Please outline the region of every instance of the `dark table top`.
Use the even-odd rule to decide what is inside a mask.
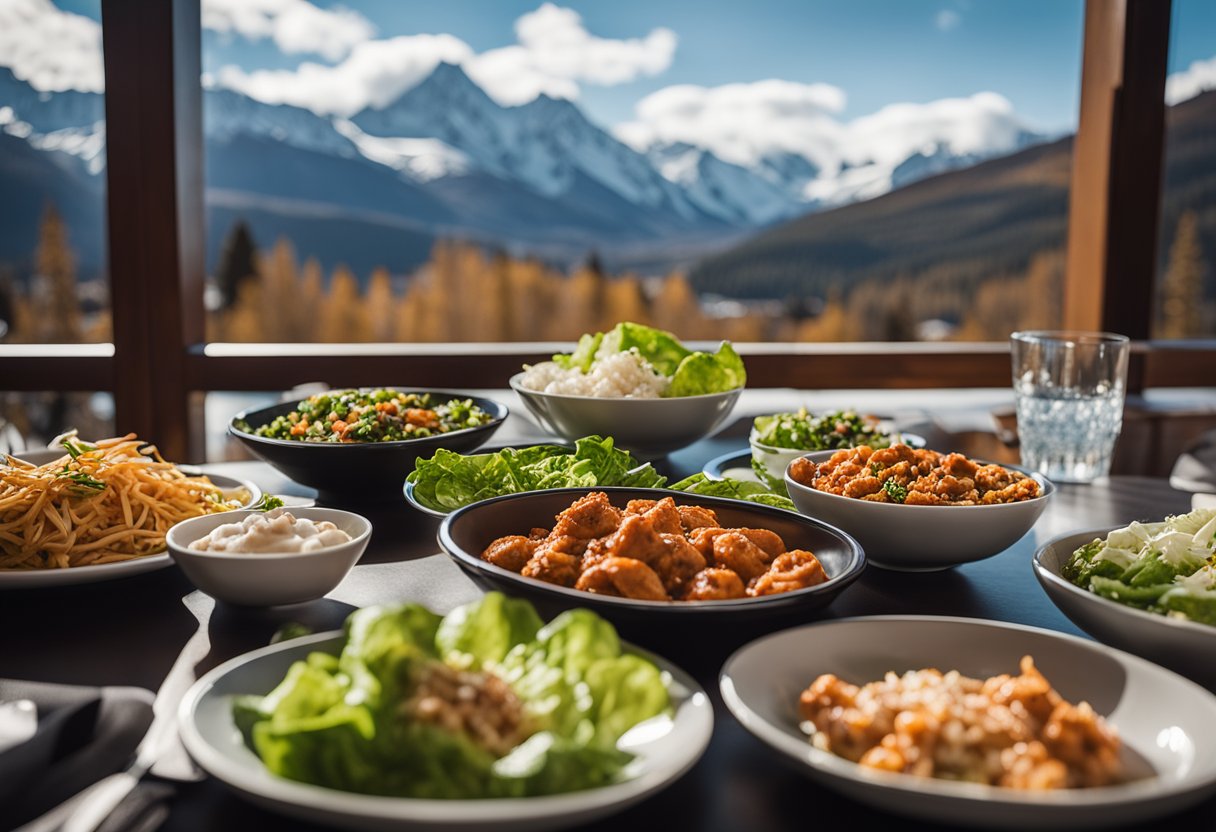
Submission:
[[[1063,485],[1032,532],[998,556],[939,573],[898,573],[871,567],[827,609],[806,617],[711,634],[677,631],[653,635],[645,645],[692,673],[713,699],[716,723],[707,753],[687,775],[662,793],[585,829],[652,828],[656,822],[678,823],[681,830],[799,830],[830,817],[845,817],[862,829],[879,828],[897,819],[814,784],[782,761],[736,722],[722,704],[716,677],[723,662],[739,646],[768,631],[820,619],[877,614],[957,615],[1013,622],[1084,636],[1049,600],[1032,574],[1031,559],[1036,547],[1048,538],[1074,529],[1116,525],[1190,510],[1190,495],[1154,478],[1118,477],[1091,485]],[[358,508],[374,522],[373,540],[361,561],[329,597],[307,604],[268,610],[245,610],[216,603],[196,591],[176,567],[105,583],[0,593],[0,676],[87,685],[136,685],[156,691],[186,641],[201,627],[211,641],[209,653],[196,667],[197,676],[233,656],[265,645],[284,623],[298,622],[318,631],[337,628],[353,607],[414,599],[442,613],[477,596],[480,592],[438,548],[435,537],[439,521],[418,513],[402,501]],[[163,829],[178,832],[227,828],[300,831],[324,828],[279,816],[242,801],[214,779],[180,785]],[[722,453],[746,448],[746,439],[731,436],[701,441],[659,463],[670,476],[685,476]],[[309,497],[312,492],[287,480],[262,462],[212,464],[208,470],[254,481],[269,493]],[[1216,806],[1216,797],[1170,820],[1184,828],[1209,828]],[[898,819],[907,829],[929,828],[910,820]]]

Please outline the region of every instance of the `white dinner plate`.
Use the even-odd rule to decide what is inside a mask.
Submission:
[[[1036,551],[1032,561],[1036,577],[1046,593],[1061,611],[1080,628],[1101,642],[1138,655],[1174,670],[1216,691],[1216,666],[1211,658],[1216,654],[1216,626],[1150,612],[1116,602],[1074,584],[1061,576],[1061,570],[1077,549],[1124,526],[1114,526],[1068,533],[1049,540]]]
[[[725,704],[747,730],[802,769],[807,776],[852,798],[888,811],[972,828],[1038,829],[1076,829],[1127,824],[1177,813],[1216,792],[1216,696],[1183,677],[1137,657],[1081,638],[1033,627],[974,619],[928,616],[874,616],[825,622],[784,631],[758,639],[740,649],[725,663],[719,681]],[[853,685],[881,680],[887,671],[902,672],[930,667],[980,678],[1003,673],[1017,674],[1023,655],[1030,655],[1046,679],[1070,702],[1087,701],[1120,733],[1128,780],[1113,786],[1034,792],[868,769],[812,745],[799,726],[798,697],[820,674],[833,673]]]
[[[670,678],[669,687],[675,715],[655,717],[634,727],[621,740],[618,746],[635,754],[633,776],[620,784],[557,795],[522,798],[462,800],[431,800],[357,794],[284,779],[272,774],[244,743],[232,717],[233,697],[245,694],[265,695],[281,681],[291,664],[315,651],[338,652],[343,640],[341,632],[329,632],[283,642],[245,654],[218,666],[196,682],[181,703],[178,718],[183,745],[202,769],[256,804],[288,816],[358,830],[442,829],[448,832],[459,830],[547,830],[580,824],[624,809],[674,782],[698,761],[708,744],[713,728],[713,708],[705,692],[683,671],[651,653],[623,644],[624,650],[648,657]]]
[[[167,550],[158,554],[113,563],[57,569],[23,570],[0,570],[0,590],[9,589],[86,584],[128,577],[168,567],[174,562]],[[262,491],[254,483],[221,475],[207,474],[210,480],[227,494],[233,494],[243,489],[249,493],[250,497],[246,505],[251,505],[261,499]],[[36,450],[12,454],[17,458],[39,465],[56,460],[64,455],[60,450]],[[196,466],[178,465],[179,469],[192,476],[205,473]]]

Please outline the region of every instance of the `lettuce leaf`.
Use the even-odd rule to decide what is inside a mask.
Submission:
[[[672,378],[672,382],[665,395],[669,397],[693,396],[727,391],[744,386],[746,382],[746,374],[742,359],[728,342],[723,342],[715,354],[700,352],[689,355],[681,361]]]
[[[600,349],[605,353],[624,352],[635,349],[662,375],[670,377],[675,375],[681,363],[694,353],[682,345],[674,335],[668,332],[632,322],[622,322],[603,337]]]
[[[440,448],[431,459],[419,459],[407,478],[414,486],[414,496],[421,504],[437,511],[446,512],[490,497],[536,490],[567,487],[626,486],[652,488],[661,487],[667,480],[648,463],[643,465],[625,450],[616,448],[611,437],[589,436],[578,440],[573,448],[561,445],[541,445],[518,449],[508,448],[494,453],[463,455]]]
[[[598,355],[635,350],[662,375],[672,380],[665,397],[678,397],[723,392],[745,386],[746,374],[742,359],[728,342],[723,341],[716,353],[693,351],[684,346],[672,333],[633,322],[621,322],[608,332],[582,335],[573,353],[553,355],[553,360],[564,368],[577,368],[587,373]]]
[[[530,603],[521,599],[511,599],[500,593],[489,593],[479,601],[461,606],[444,617],[437,630],[435,641],[440,656],[444,661],[457,666],[479,669],[485,665],[500,663],[515,645],[534,641],[543,623]]]
[[[557,354],[552,356],[553,361],[565,369],[578,368],[584,373],[588,372],[605,336],[603,332],[593,334],[585,334],[581,336],[574,352],[570,354]]]
[[[267,695],[234,697],[233,714],[248,743],[272,772],[287,778],[360,793],[435,799],[460,799],[551,794],[605,785],[619,780],[632,755],[617,748],[617,740],[635,724],[670,710],[665,678],[653,663],[637,655],[623,655],[613,626],[589,610],[571,610],[544,626],[529,602],[491,593],[441,618],[418,604],[370,607],[352,613],[345,624],[345,641],[338,656],[318,652],[292,665],[278,686]],[[454,667],[492,672],[507,682],[523,704],[534,733],[499,758],[464,733],[413,719],[402,712],[401,703],[410,697],[419,671],[440,660]]]
[[[726,498],[745,500],[789,510],[796,511],[795,506],[788,496],[771,491],[763,484],[756,482],[731,478],[711,479],[703,473],[697,473],[667,487],[672,490]]]

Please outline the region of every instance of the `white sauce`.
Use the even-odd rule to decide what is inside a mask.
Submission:
[[[188,548],[193,550],[232,553],[293,553],[314,551],[352,541],[351,536],[328,521],[315,522],[306,518],[297,518],[284,508],[277,508],[265,513],[252,513],[239,522],[220,525],[208,535],[189,544]]]

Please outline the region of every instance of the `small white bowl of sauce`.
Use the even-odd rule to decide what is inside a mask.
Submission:
[[[370,541],[372,526],[366,518],[351,512],[321,507],[287,507],[267,511],[241,510],[191,518],[172,527],[165,538],[172,557],[195,586],[218,600],[236,605],[265,607],[299,603],[320,598],[335,588],[360,558]]]

